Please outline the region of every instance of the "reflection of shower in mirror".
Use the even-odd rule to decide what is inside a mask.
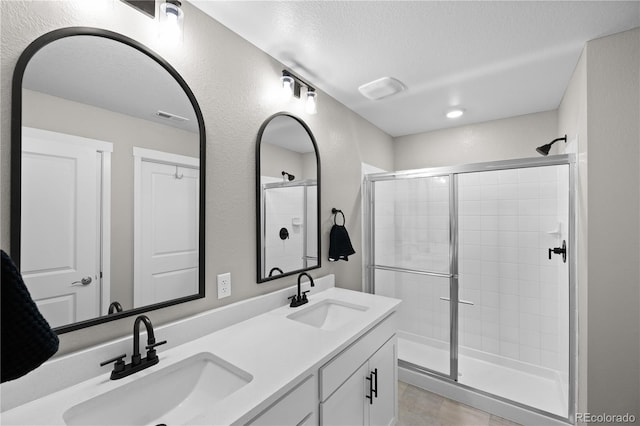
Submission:
[[[285,171],[282,171],[283,180],[293,181],[295,178],[295,176]]]

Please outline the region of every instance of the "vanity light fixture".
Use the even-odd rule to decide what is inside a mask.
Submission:
[[[282,89],[285,96],[289,98],[292,96],[296,98],[301,98],[301,88],[306,87],[306,112],[310,114],[317,114],[317,94],[315,88],[308,83],[286,70],[283,70],[281,79]]]
[[[317,94],[314,89],[310,88],[307,90],[306,111],[309,114],[316,114],[317,112],[317,104],[316,102],[317,98]]]
[[[465,110],[461,108],[452,108],[446,112],[446,117],[450,119],[453,119],[461,117],[464,114]]]
[[[181,8],[182,4],[179,0],[165,0],[165,2],[160,5],[160,17],[159,15],[161,36],[167,43],[177,44],[182,39],[184,28],[183,22],[184,18],[184,13]]]

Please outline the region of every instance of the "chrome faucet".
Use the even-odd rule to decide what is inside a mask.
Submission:
[[[311,276],[305,272],[299,274],[297,284],[297,295],[292,296],[287,299],[291,299],[290,307],[297,307],[307,303],[308,299],[306,293],[308,293],[310,290],[305,291],[301,293],[301,281],[303,276],[305,276],[309,279],[311,288],[315,286],[314,282]]]
[[[147,368],[158,363],[159,361],[155,348],[163,344],[167,343],[167,341],[156,342],[153,327],[149,318],[144,315],[140,315],[135,319],[133,331],[133,352],[131,358],[131,363],[125,364],[124,359],[127,354],[123,354],[101,363],[100,366],[103,366],[115,362],[114,367],[111,373],[111,380],[117,380]],[[146,358],[141,358],[139,346],[140,323],[144,323],[147,333]]]

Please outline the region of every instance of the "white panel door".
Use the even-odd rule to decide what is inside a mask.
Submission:
[[[97,165],[95,148],[73,142],[74,137],[69,135],[69,142],[65,142],[59,133],[55,139],[49,139],[46,132],[24,132],[22,144],[21,207],[21,273],[35,302],[52,327],[65,325],[99,316],[100,287],[98,277],[95,239],[97,234],[97,189],[96,185]]]
[[[135,307],[161,302],[198,293],[199,195],[199,170],[195,169],[146,161],[142,161],[141,170],[141,190],[138,197],[140,216],[138,223],[140,230],[136,234],[140,239],[141,259],[135,267],[140,269],[135,285],[134,296]]]

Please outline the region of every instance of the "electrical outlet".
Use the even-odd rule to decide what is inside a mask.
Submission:
[[[229,297],[231,294],[231,277],[230,273],[226,273],[217,275],[218,299]]]

